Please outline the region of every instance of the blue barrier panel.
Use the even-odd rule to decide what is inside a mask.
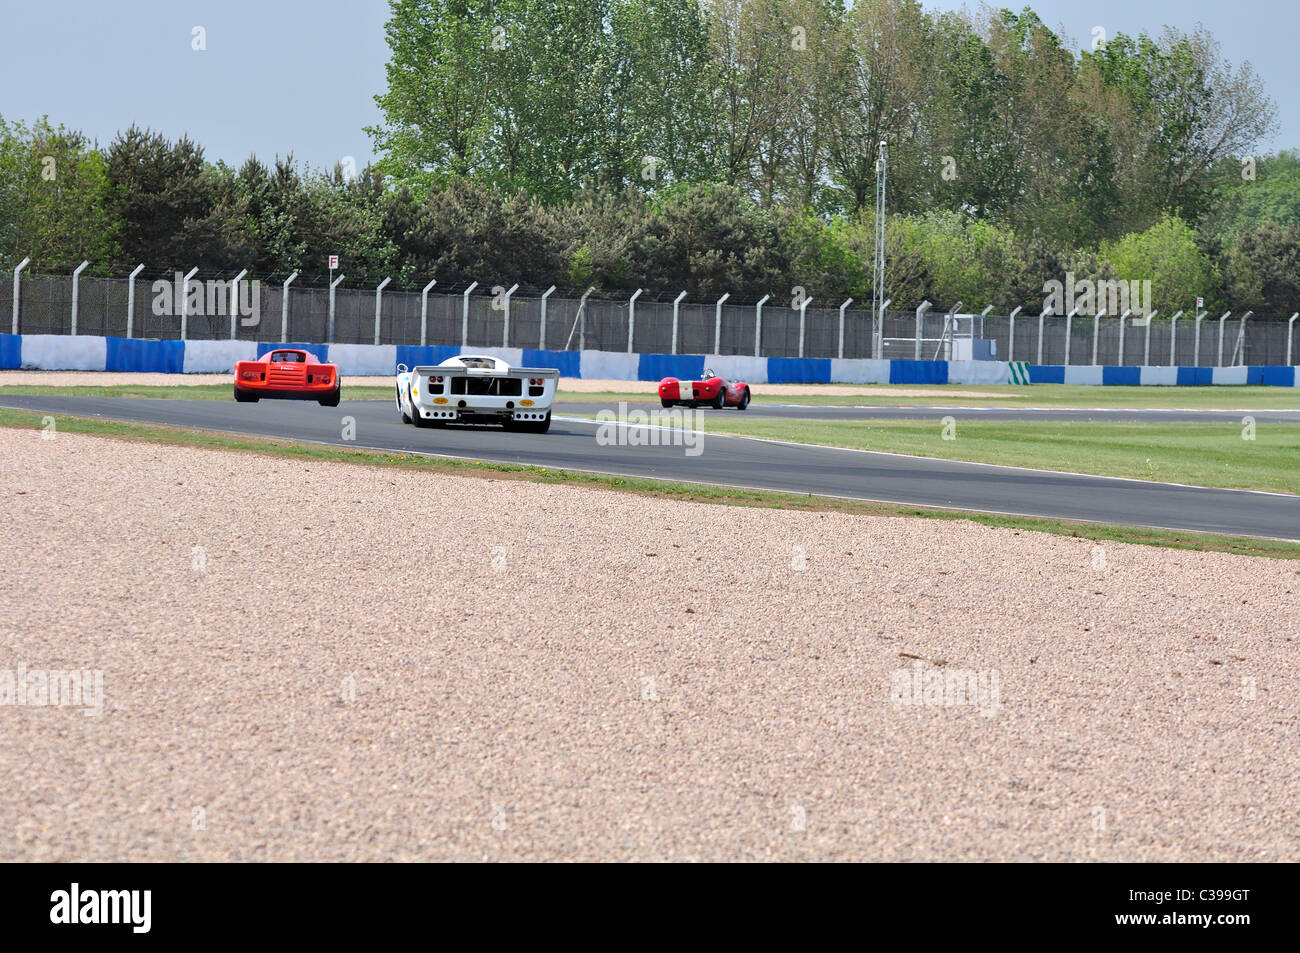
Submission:
[[[21,369],[21,335],[0,334],[0,369]]]
[[[175,373],[183,373],[185,342],[178,340],[148,340],[107,337],[105,369],[109,371]]]
[[[452,357],[458,356],[462,350],[460,346],[416,346],[398,345],[396,349],[397,355],[396,359],[397,363],[406,365],[408,369],[418,366],[435,366]]]
[[[1038,365],[1030,364],[1029,369],[1029,379],[1032,384],[1064,384],[1065,376],[1065,367],[1061,365]]]
[[[1102,370],[1102,385],[1141,386],[1141,368],[1137,366],[1104,366]]]
[[[1295,368],[1288,366],[1264,366],[1248,368],[1247,384],[1252,385],[1277,386],[1291,387],[1295,385]]]
[[[704,356],[700,355],[640,354],[638,366],[638,379],[645,381],[658,381],[671,376],[679,379],[698,380],[704,369]]]
[[[948,366],[946,361],[892,360],[890,370],[890,384],[946,384],[948,380]]]
[[[258,342],[257,347],[257,357],[259,358],[270,351],[283,348],[290,349],[304,350],[314,354],[322,363],[328,363],[328,344],[303,343],[291,342],[282,344],[278,343]]]
[[[562,351],[531,349],[524,349],[522,357],[523,366],[537,368],[554,368],[559,370],[562,377],[580,377],[580,371],[581,351]]]
[[[1213,367],[1178,367],[1177,386],[1211,386]]]
[[[829,383],[831,379],[831,359],[785,358],[768,358],[767,379],[769,383]]]

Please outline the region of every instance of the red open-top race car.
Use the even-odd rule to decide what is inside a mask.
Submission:
[[[748,407],[751,398],[749,386],[745,381],[727,381],[713,373],[712,369],[705,369],[700,379],[695,381],[683,380],[673,377],[666,377],[661,381],[658,390],[662,406],[666,408],[678,405],[694,407],[709,406],[719,409],[731,406],[743,411]]]
[[[290,348],[270,350],[255,361],[240,361],[235,364],[234,399],[240,402],[255,402],[262,398],[316,400],[323,406],[338,406],[341,395],[341,382],[336,365],[323,363],[310,351]]]

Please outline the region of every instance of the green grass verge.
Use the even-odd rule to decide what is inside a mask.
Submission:
[[[346,464],[495,479],[523,479],[542,483],[590,486],[657,498],[789,510],[832,512],[862,515],[972,521],[981,525],[1083,538],[1099,542],[1118,542],[1181,549],[1300,560],[1300,544],[1240,537],[1115,526],[1041,518],[992,515],[820,497],[812,495],[741,489],[639,478],[584,473],[559,469],[390,453],[134,423],[58,415],[55,423],[58,431],[121,439]],[[0,408],[0,427],[40,429],[43,414]]]
[[[1255,440],[1243,439],[1243,426],[1235,420],[1222,423],[1187,422],[965,421],[956,413],[954,439],[944,440],[941,420],[814,420],[705,415],[701,427],[707,432],[957,460],[1228,488],[1300,493],[1300,425],[1263,422],[1255,426]]]
[[[1089,386],[1043,384],[1028,386],[994,385],[886,385],[890,393],[841,395],[817,393],[821,387],[846,385],[803,385],[809,392],[795,395],[763,393],[764,385],[754,384],[752,388],[754,404],[783,404],[863,406],[983,406],[1079,408],[1268,410],[1300,409],[1300,388],[1253,386],[1163,387]],[[584,393],[560,392],[558,401],[656,402],[655,394],[610,392]],[[859,385],[868,392],[874,385]]]

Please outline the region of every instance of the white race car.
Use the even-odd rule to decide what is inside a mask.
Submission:
[[[548,432],[560,371],[553,369],[512,367],[500,358],[484,355],[459,355],[434,366],[407,367],[398,365],[395,392],[396,406],[403,422],[419,427],[444,426],[449,423],[501,423],[508,430],[544,433]]]

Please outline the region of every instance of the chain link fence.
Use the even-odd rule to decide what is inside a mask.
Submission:
[[[915,359],[952,359],[953,322],[943,312],[888,311],[880,329],[880,354],[875,353],[872,312],[853,308],[788,307],[781,303],[746,304],[679,301],[544,297],[511,297],[507,306],[503,296],[387,291],[335,288],[332,338],[329,288],[289,285],[287,305],[283,285],[244,282],[236,299],[228,282],[191,280],[188,290],[190,307],[182,323],[178,283],[136,280],[132,299],[129,279],[81,277],[77,285],[75,333],[160,339],[237,339],[266,341],[452,345],[652,353],[747,355],[771,357]],[[1174,322],[1160,315],[1148,325],[1139,318],[1125,321],[1122,344],[1119,317],[1016,315],[963,318],[956,333],[994,340],[997,359],[1060,365],[1285,365],[1296,360],[1295,322],[1285,318],[1182,316]],[[24,334],[73,334],[73,278],[22,274],[15,331]],[[0,315],[14,315],[12,282],[0,282]],[[232,327],[231,301],[239,301]]]

